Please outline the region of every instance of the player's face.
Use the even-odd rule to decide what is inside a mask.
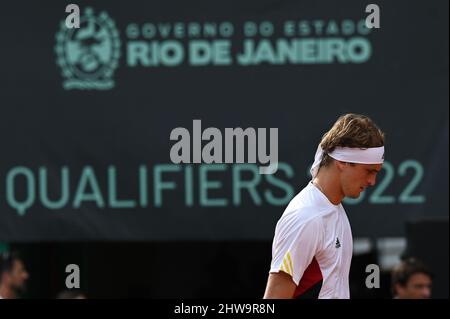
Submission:
[[[341,182],[343,194],[347,197],[354,198],[358,198],[363,191],[368,187],[376,185],[376,179],[377,173],[381,170],[382,164],[360,164],[344,163],[340,162],[341,174]]]
[[[411,276],[407,283],[405,287],[397,286],[397,292],[399,298],[408,299],[429,299],[431,295],[431,289],[432,283],[431,279],[427,274],[421,273],[416,273]]]

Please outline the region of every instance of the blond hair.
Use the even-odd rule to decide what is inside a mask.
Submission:
[[[328,155],[337,147],[367,148],[384,146],[384,134],[370,118],[364,115],[349,113],[339,117],[330,130],[323,135],[320,145],[324,151],[324,154],[320,166],[326,166],[334,160]]]

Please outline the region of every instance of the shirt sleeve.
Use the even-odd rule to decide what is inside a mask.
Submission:
[[[297,286],[305,271],[321,247],[323,235],[323,229],[321,220],[318,216],[309,220],[299,222],[296,214],[291,214],[293,215],[286,218],[281,218],[276,227],[274,239],[272,247],[272,259],[270,271],[276,273],[282,271],[290,275]]]

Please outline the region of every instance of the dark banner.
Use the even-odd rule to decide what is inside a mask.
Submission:
[[[288,203],[309,181],[308,170],[321,137],[341,114],[351,112],[369,115],[386,133],[386,161],[375,185],[357,198],[343,201],[356,237],[403,236],[405,221],[419,218],[448,217],[448,130],[448,1],[377,1],[380,11],[380,28],[367,28],[366,3],[359,1],[257,1],[79,1],[80,28],[67,27],[66,3],[45,1],[12,1],[2,4],[0,16],[4,26],[1,30],[0,134],[2,153],[0,160],[0,241],[86,240],[271,240],[276,222]],[[230,146],[226,133],[239,128],[255,132],[255,140],[245,144],[245,161],[231,160],[241,145],[237,142]],[[276,155],[277,169],[274,174],[263,174],[264,156],[256,150],[255,143]],[[174,162],[172,156],[178,154],[176,132],[186,134],[190,153],[183,153],[187,161]],[[212,138],[221,150],[208,157],[208,143]],[[268,137],[273,138],[277,147],[273,149]]]

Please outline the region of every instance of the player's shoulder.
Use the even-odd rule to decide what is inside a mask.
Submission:
[[[297,207],[293,206],[286,209],[282,215],[278,223],[286,225],[289,227],[294,226],[300,227],[301,226],[311,225],[313,227],[317,227],[323,225],[323,220],[324,212],[318,211],[316,207],[308,206],[299,206]]]
[[[275,240],[282,241],[288,238],[296,238],[303,233],[303,236],[311,236],[319,238],[323,232],[325,228],[325,224],[321,215],[312,213],[304,207],[288,211],[285,211],[277,223],[275,233]]]
[[[319,229],[323,227],[324,223],[324,216],[326,215],[324,212],[313,206],[301,205],[294,204],[289,206],[288,206],[282,215],[277,224],[278,228],[281,228],[289,230],[294,231],[294,232],[301,228],[310,228]]]
[[[325,202],[320,194],[315,190],[313,185],[310,183],[306,186],[290,201],[283,214],[290,218],[295,219],[298,221],[307,221],[312,222],[316,220],[320,220],[327,215],[333,212],[334,208]]]

